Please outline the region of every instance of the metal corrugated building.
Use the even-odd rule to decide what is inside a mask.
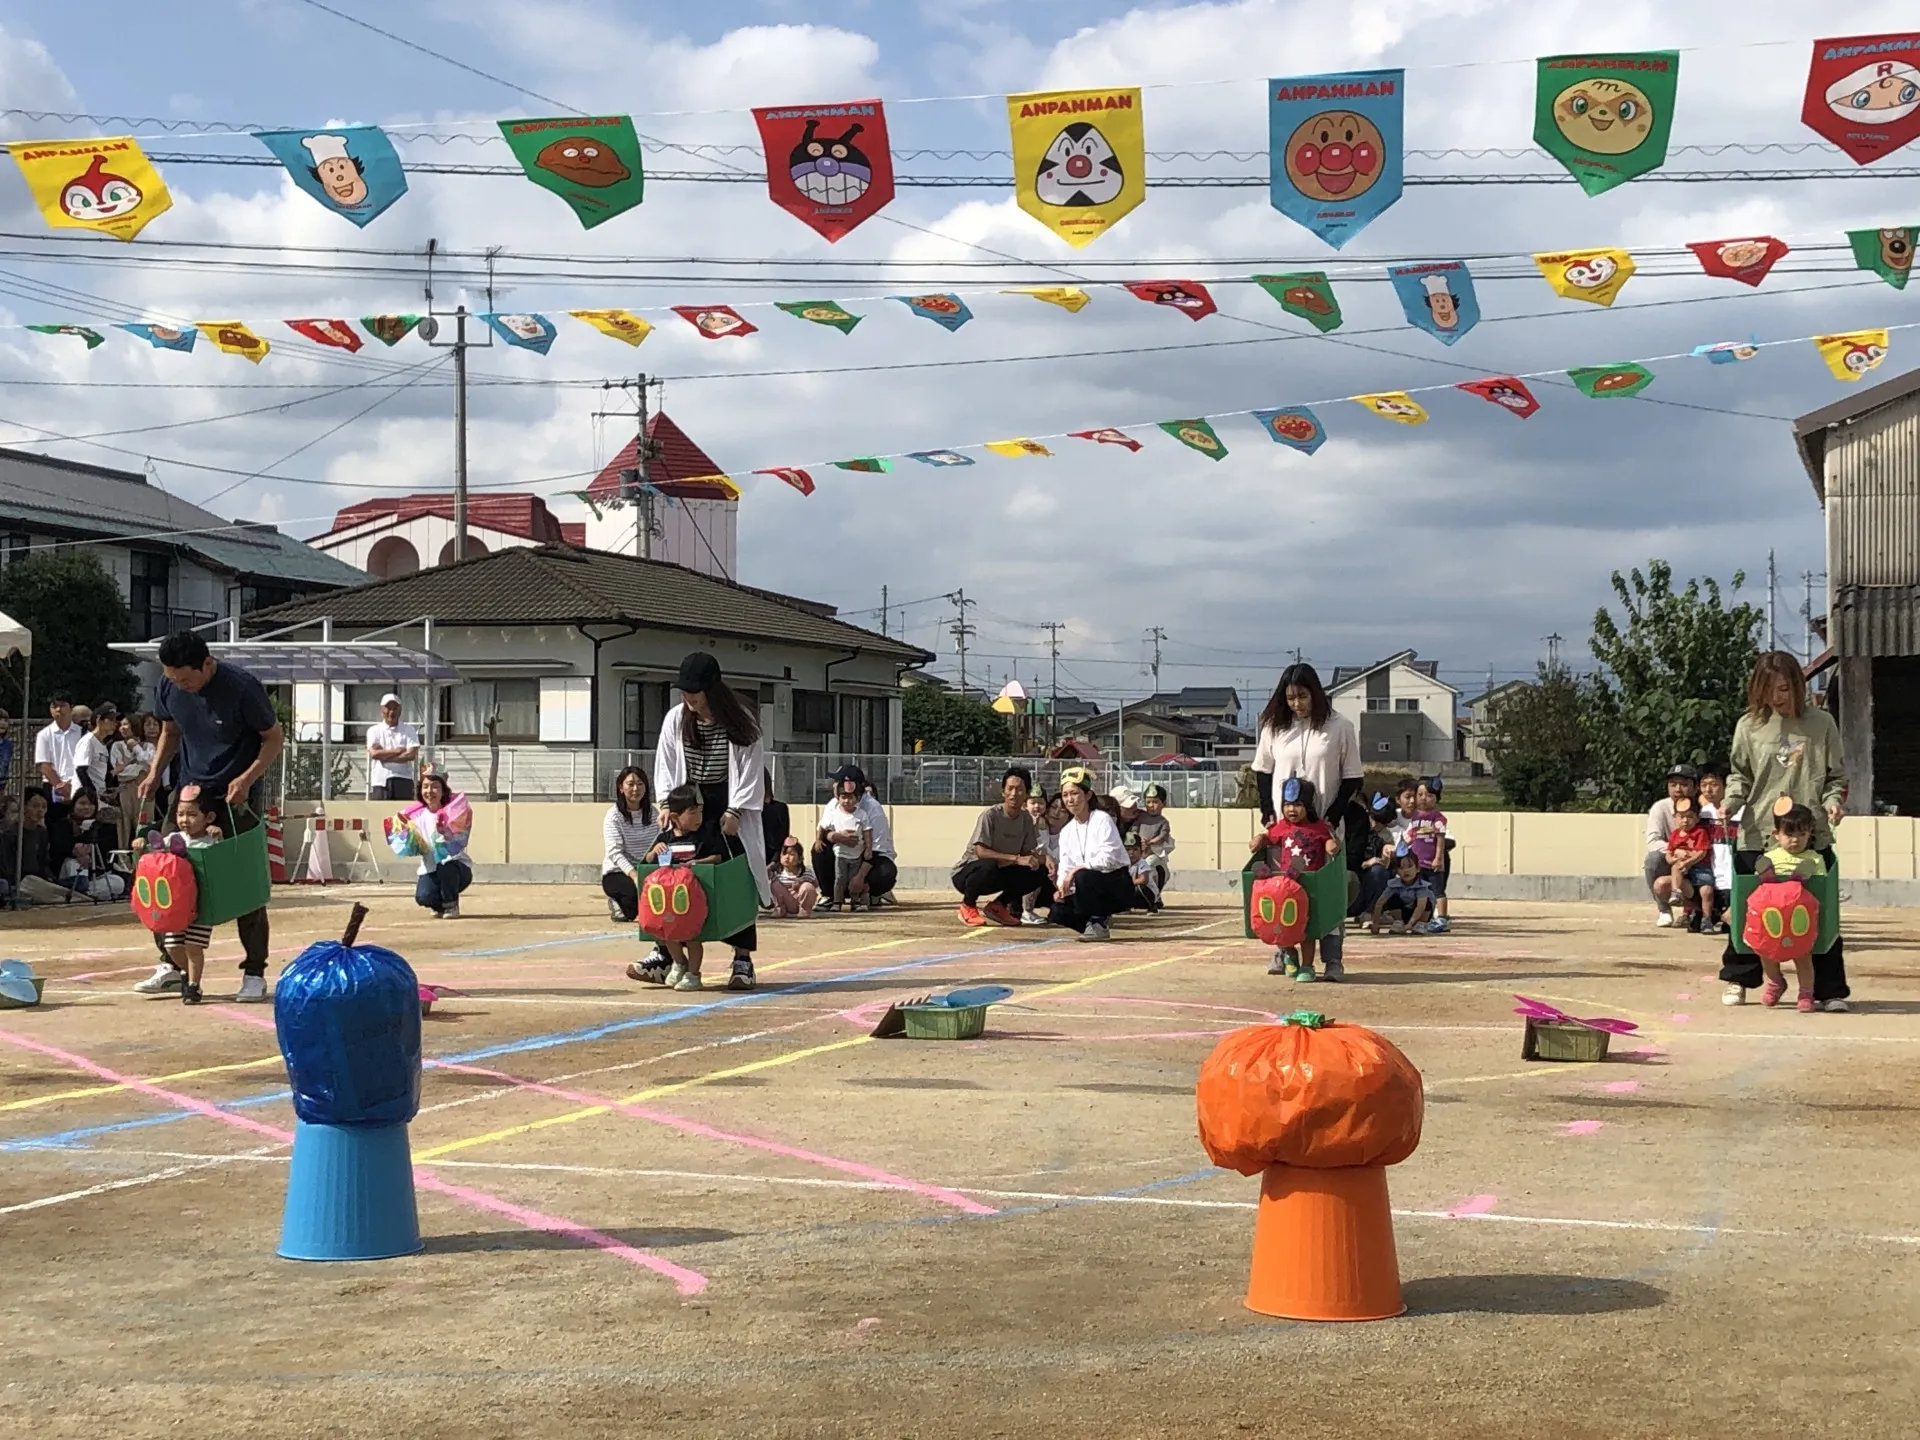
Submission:
[[[1902,813],[1920,813],[1920,370],[1914,370],[1797,419],[1795,442],[1825,513],[1828,584],[1827,637],[1837,659],[1838,711],[1851,779],[1849,809],[1872,814],[1875,799],[1895,805]]]

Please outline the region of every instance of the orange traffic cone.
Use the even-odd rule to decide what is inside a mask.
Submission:
[[[1247,1308],[1261,1314],[1307,1321],[1359,1321],[1392,1318],[1406,1310],[1400,1287],[1385,1166],[1311,1168],[1277,1165],[1265,1169],[1256,1223]]]

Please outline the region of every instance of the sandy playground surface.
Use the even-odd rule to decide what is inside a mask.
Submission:
[[[203,1008],[128,993],[151,954],[131,920],[4,919],[0,947],[52,975],[45,1006],[0,1016],[0,1436],[966,1436],[1609,1437],[1912,1436],[1920,1426],[1920,975],[1912,914],[1848,911],[1854,1015],[1721,1007],[1713,940],[1653,929],[1645,908],[1457,903],[1454,934],[1424,939],[1348,938],[1349,984],[1302,987],[1272,976],[1226,905],[1196,898],[1092,946],[1055,931],[963,931],[944,896],[875,915],[763,924],[760,991],[671,996],[620,977],[638,947],[585,889],[475,887],[460,922],[434,922],[391,886],[288,894],[273,911],[276,967],[311,939],[337,934],[356,894],[374,908],[363,936],[407,954],[424,980],[460,988],[428,1020],[424,1108],[412,1128],[425,1254],[356,1266],[276,1259],[291,1113],[267,1008],[232,1005],[238,942],[218,934]],[[1425,1072],[1429,1107],[1421,1149],[1391,1176],[1407,1317],[1353,1327],[1287,1324],[1242,1309],[1257,1182],[1210,1169],[1194,1134],[1193,1078],[1218,1033],[1306,1003],[1386,1032]],[[887,999],[969,980],[1014,986],[982,1041],[948,1045],[863,1039]],[[1646,1027],[1603,1067],[1522,1063],[1513,991]]]

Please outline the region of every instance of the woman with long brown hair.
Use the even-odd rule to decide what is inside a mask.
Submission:
[[[695,651],[683,658],[677,683],[682,699],[663,716],[653,775],[655,796],[664,796],[682,784],[696,785],[702,797],[702,836],[724,842],[708,848],[749,855],[761,906],[772,906],[762,822],[766,769],[759,724],[723,679],[720,664],[711,654]],[[727,939],[734,953],[728,989],[751,990],[756,983],[751,953],[757,948],[757,926],[751,925]]]
[[[1762,653],[1755,662],[1749,686],[1747,710],[1737,722],[1731,747],[1725,802],[1727,813],[1741,813],[1734,858],[1736,873],[1752,874],[1771,830],[1776,802],[1783,797],[1813,812],[1812,848],[1820,852],[1829,870],[1835,865],[1833,830],[1845,814],[1846,780],[1840,730],[1830,713],[1807,702],[1805,675],[1793,654],[1779,650]],[[1848,1010],[1843,941],[1837,937],[1831,949],[1813,957],[1815,1006],[1818,1010],[1840,1012]],[[1738,954],[1729,938],[1719,976],[1725,984],[1722,1000],[1730,1006],[1744,1003],[1746,991],[1762,984],[1762,967],[1758,956]]]

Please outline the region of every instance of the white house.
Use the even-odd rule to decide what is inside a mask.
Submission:
[[[639,438],[631,439],[583,493],[594,514],[586,524],[586,545],[590,548],[669,562],[708,575],[737,580],[737,520],[739,492],[714,461],[663,412],[651,416],[645,430],[651,450],[644,487],[639,479]]]
[[[337,512],[330,530],[309,542],[315,547],[380,579],[399,578],[429,566],[452,563],[455,545],[454,504],[451,492],[430,492],[357,502]],[[557,520],[541,498],[531,493],[486,493],[469,496],[467,558],[476,558],[504,548],[560,543],[581,546],[587,542],[587,526]]]
[[[1461,742],[1462,758],[1488,772],[1496,769],[1485,747],[1498,709],[1508,698],[1532,688],[1532,683],[1516,679],[1504,682],[1463,702],[1467,717],[1467,727]]]
[[[1438,678],[1438,662],[1419,660],[1413,650],[1407,650],[1365,667],[1336,667],[1328,689],[1335,711],[1352,720],[1359,732],[1363,761],[1370,766],[1415,765],[1435,770],[1456,760],[1456,710],[1458,691]]]

